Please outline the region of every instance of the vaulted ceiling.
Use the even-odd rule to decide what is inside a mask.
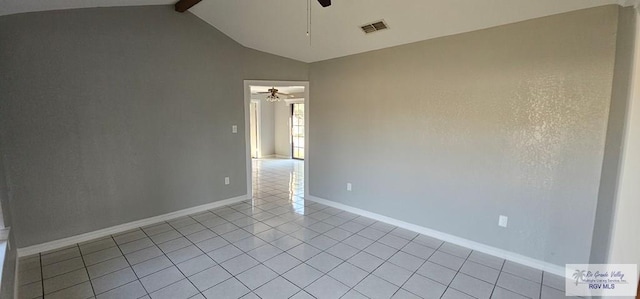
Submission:
[[[323,9],[316,0],[311,0],[311,34],[307,37],[308,15],[308,2],[304,0],[203,0],[189,11],[246,47],[306,62],[314,62],[388,47],[521,21],[575,10],[611,4],[634,5],[638,0],[334,0],[332,6]],[[174,4],[174,0],[0,0],[0,15],[37,11],[88,7]],[[359,26],[382,19],[387,22],[391,29],[364,35]]]

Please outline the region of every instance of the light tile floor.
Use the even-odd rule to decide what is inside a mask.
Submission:
[[[254,165],[254,199],[118,234],[21,259],[19,273],[19,298],[193,298],[404,298],[564,298],[564,282],[562,278],[514,263],[347,212],[303,199],[303,162],[290,160],[255,160]]]

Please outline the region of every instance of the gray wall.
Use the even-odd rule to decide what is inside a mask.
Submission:
[[[245,48],[193,15],[176,13],[170,6],[136,7],[84,9],[23,14],[0,17],[0,128],[12,196],[10,200],[18,246],[23,247],[246,194],[243,79],[307,80],[309,65]],[[233,124],[238,125],[238,134],[230,133]],[[224,176],[232,178],[229,186],[224,185]]]
[[[620,7],[619,12],[616,54],[610,109],[610,115],[608,121],[607,132],[597,208],[592,242],[590,263],[607,263],[608,251],[611,238],[612,226],[620,172],[621,168],[621,155],[623,142],[625,122],[631,95],[631,86],[634,50],[635,24],[635,10],[631,7],[624,8]]]
[[[248,48],[242,48],[243,54],[244,79],[251,80],[264,80],[275,81],[279,80],[286,81],[307,81],[309,77],[309,64],[297,61]]]
[[[315,63],[310,67],[310,194],[556,264],[589,261],[612,87],[618,17],[617,5],[574,12]],[[506,230],[497,225],[499,215],[509,216],[509,226]],[[346,192],[346,182],[353,182],[353,192]]]

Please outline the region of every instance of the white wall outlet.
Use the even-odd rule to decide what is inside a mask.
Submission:
[[[346,191],[352,191],[352,184],[351,183],[347,183],[346,189],[348,190]]]
[[[234,134],[238,132],[238,128],[237,125],[232,125],[232,133],[234,133]]]
[[[229,185],[230,184],[230,180],[229,177],[225,177],[225,185]]]
[[[499,220],[498,224],[500,227],[504,227],[506,228],[508,224],[508,217],[503,215],[501,215],[499,216]]]

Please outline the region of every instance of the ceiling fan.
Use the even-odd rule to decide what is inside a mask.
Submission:
[[[331,5],[331,0],[318,0],[318,1],[322,7],[327,7]]]
[[[288,96],[290,95],[285,93],[281,93],[277,92],[280,91],[274,87],[273,86],[270,90],[269,88],[267,92],[258,92],[258,94],[269,94],[266,96],[266,100],[269,102],[275,102],[280,101],[280,99],[279,95],[283,95]]]

